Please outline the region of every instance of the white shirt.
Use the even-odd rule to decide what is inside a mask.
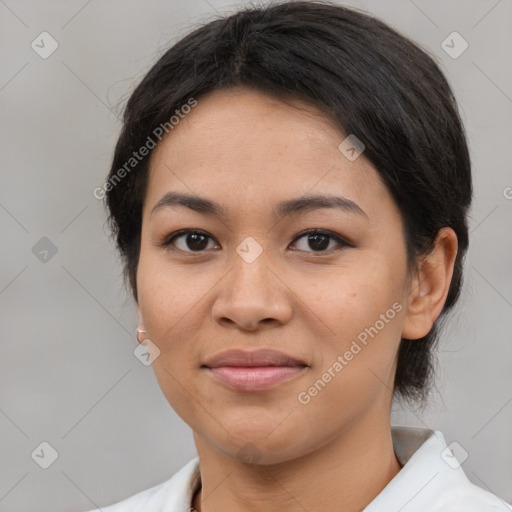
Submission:
[[[391,426],[394,450],[397,458],[403,466],[400,471],[364,510],[364,512],[507,512],[512,511],[512,506],[501,499],[473,484],[469,481],[460,465],[452,455],[441,432],[427,429],[398,426]],[[192,499],[200,483],[199,458],[195,457],[168,480],[151,488],[140,492],[118,503],[102,508],[102,512],[193,512]],[[96,512],[100,509],[96,509],[87,512]]]

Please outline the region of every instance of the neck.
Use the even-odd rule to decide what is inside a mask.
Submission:
[[[401,466],[394,453],[390,425],[378,429],[374,423],[364,426],[360,424],[313,452],[292,460],[270,465],[247,464],[214,450],[199,434],[194,434],[200,462],[202,487],[194,497],[192,505],[197,512],[209,512],[219,510],[226,512],[260,512],[277,509],[283,512],[302,512],[306,510],[340,510],[341,505],[343,512],[359,512],[371,502],[400,470]]]

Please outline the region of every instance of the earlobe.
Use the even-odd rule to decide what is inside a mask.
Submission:
[[[407,304],[406,318],[402,330],[402,339],[418,339],[426,336],[441,313],[449,291],[458,247],[457,237],[452,228],[444,227],[438,231],[434,246],[431,252],[420,259],[417,270],[411,282]]]
[[[139,324],[139,326],[136,331],[137,333],[136,338],[137,336],[137,341],[142,344],[143,344],[145,340],[140,338],[144,338],[144,334],[147,332],[142,324]]]

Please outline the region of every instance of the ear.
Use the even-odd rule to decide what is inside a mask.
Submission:
[[[441,313],[447,297],[453,273],[453,269],[458,249],[457,236],[452,228],[444,227],[438,231],[434,246],[431,252],[422,258],[418,264],[418,268],[411,280],[408,296],[406,315],[402,330],[402,339],[418,339],[426,336],[431,329],[435,321]]]

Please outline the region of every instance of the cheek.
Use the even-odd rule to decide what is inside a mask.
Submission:
[[[202,308],[204,304],[203,298],[208,287],[198,276],[188,275],[186,271],[179,272],[172,268],[159,257],[148,255],[141,251],[137,276],[138,301],[142,319],[147,332],[147,336],[157,345],[161,353],[156,362],[170,364],[176,360],[178,356],[186,358],[186,354],[181,355],[193,342],[192,337],[197,330],[201,321]]]
[[[387,398],[393,386],[396,354],[399,346],[404,307],[400,299],[398,276],[372,271],[366,266],[364,272],[345,275],[332,276],[323,294],[317,289],[314,300],[315,310],[332,331],[329,337],[315,339],[318,348],[314,372],[301,389],[297,400],[304,412],[316,418],[328,418],[334,411],[342,424],[362,415],[375,403],[387,404]]]
[[[202,321],[207,312],[203,311],[204,303],[200,299],[205,295],[200,280],[168,268],[165,263],[157,258],[150,258],[141,252],[137,277],[140,313],[149,339],[159,348],[159,354],[153,362],[152,367],[159,386],[168,403],[184,421],[190,424],[197,422],[196,415],[200,415],[200,410],[195,406],[198,394],[191,379],[200,364],[200,358],[196,349],[197,345],[195,337],[200,330]]]
[[[317,382],[322,395],[313,408],[332,400],[341,407],[354,408],[353,397],[360,396],[359,404],[367,404],[388,391],[387,387],[392,387],[396,355],[398,350],[404,315],[405,259],[402,266],[400,253],[395,258],[385,259],[374,253],[360,258],[359,262],[342,271],[332,271],[328,280],[317,282],[313,296],[313,309],[330,330],[330,336],[318,340],[317,367],[310,384]],[[311,389],[313,394],[318,391]]]
[[[310,296],[312,308],[330,329],[334,339],[345,339],[356,337],[362,331],[378,322],[378,327],[382,327],[380,320],[383,314],[387,331],[392,319],[394,324],[398,324],[398,309],[403,309],[405,278],[403,270],[398,264],[364,258],[357,264],[345,269],[338,270],[334,268],[322,279],[316,279],[314,284],[308,280],[301,283],[304,287],[300,293],[305,297]],[[402,308],[392,305],[399,302]]]
[[[171,264],[164,251],[147,248],[143,245],[140,256],[137,275],[137,285],[139,293],[139,304],[143,313],[144,322],[153,324],[156,328],[159,324],[173,324],[187,312],[195,304],[199,303],[204,292],[206,284],[200,275],[194,272],[193,265],[179,266]]]

